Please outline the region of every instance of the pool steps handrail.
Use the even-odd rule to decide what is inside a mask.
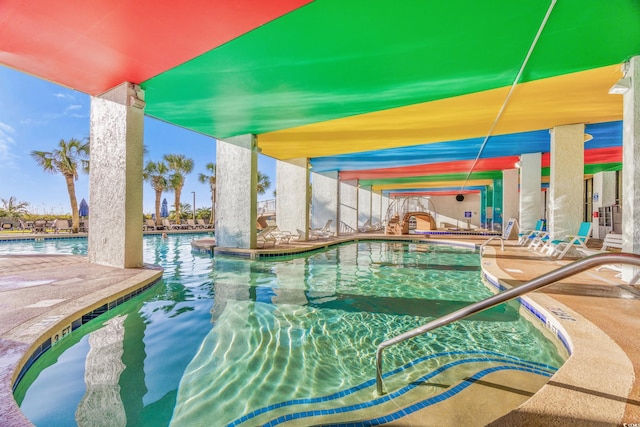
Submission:
[[[376,356],[376,381],[377,393],[381,395],[385,394],[382,377],[382,357],[384,349],[391,346],[480,312],[552,284],[559,280],[569,277],[597,266],[608,264],[622,264],[635,266],[640,268],[640,255],[629,253],[609,253],[593,255],[579,260],[537,277],[522,285],[502,292],[453,312],[383,342],[377,347]],[[638,279],[640,272],[634,276],[631,283]]]
[[[492,236],[486,241],[482,244],[480,245],[479,250],[479,254],[481,255],[483,254],[483,250],[492,240],[496,239],[500,239],[501,245],[501,250],[504,251],[504,239],[500,236]]]

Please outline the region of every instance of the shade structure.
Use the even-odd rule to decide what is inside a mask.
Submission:
[[[460,0],[456,2],[394,2],[382,0],[275,0],[268,2],[196,1],[183,3],[143,0],[126,3],[103,0],[80,3],[6,0],[0,15],[0,63],[96,96],[125,81],[141,86],[145,93],[146,115],[219,139],[253,133],[262,154],[282,160],[308,158],[314,172],[339,171],[341,179],[379,179],[499,171],[514,163],[512,157],[528,152],[548,153],[550,127],[579,123],[587,123],[587,131],[593,138],[585,149],[621,147],[622,98],[607,92],[622,77],[622,64],[640,52],[640,2],[633,0],[590,2],[578,0],[520,2]],[[540,28],[540,35],[506,108],[476,166],[474,160]],[[585,172],[620,169],[621,158],[611,151],[608,158],[585,157]],[[442,177],[443,188],[455,177]]]
[[[168,203],[166,198],[164,198],[162,202],[161,207],[160,214],[161,218],[165,218],[169,216]]]
[[[79,206],[79,210],[78,212],[80,217],[87,217],[89,214],[89,206],[85,199],[83,198],[80,203]]]

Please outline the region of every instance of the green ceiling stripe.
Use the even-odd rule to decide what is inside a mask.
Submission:
[[[599,172],[610,171],[622,171],[622,163],[618,162],[611,163],[589,164],[584,164],[584,175],[592,175]],[[550,167],[544,167],[541,171],[541,176],[550,176]]]
[[[143,83],[147,101],[146,114],[207,134],[220,137],[251,133],[258,134],[316,122],[466,94],[510,85],[513,80],[548,6],[548,1],[496,1],[458,0],[453,7],[451,2],[367,0],[317,0],[312,3],[256,29],[222,46]],[[613,0],[603,1],[563,0],[557,4],[524,74],[522,82],[619,63],[640,51],[640,3],[636,0]]]
[[[454,174],[444,174],[413,177],[406,177],[382,179],[360,180],[359,183],[363,186],[371,186],[395,184],[402,184],[426,182],[455,181],[459,181],[463,180],[467,177],[467,173],[456,173]],[[502,170],[498,171],[489,171],[475,172],[470,175],[470,180],[495,179],[502,179]]]

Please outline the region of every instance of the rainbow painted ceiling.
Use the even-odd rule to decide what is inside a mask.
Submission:
[[[262,153],[280,159],[308,157],[314,171],[339,171],[341,179],[359,179],[361,183],[383,191],[455,192],[468,174],[549,9],[550,13],[521,77],[464,189],[477,192],[511,166],[522,152],[549,152],[549,127],[582,122],[593,139],[585,144],[585,174],[621,168],[622,98],[607,92],[621,78],[621,63],[640,53],[640,2],[636,0],[585,1],[581,0],[528,0],[519,2],[463,0],[447,2],[368,0],[175,1],[157,0],[104,0],[57,2],[41,0],[6,0],[0,3],[0,63],[96,96],[127,80],[145,88],[147,115],[218,138],[255,133]]]

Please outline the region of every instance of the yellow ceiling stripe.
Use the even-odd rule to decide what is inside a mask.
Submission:
[[[500,108],[509,89],[505,87],[492,90],[435,101],[318,123],[259,135],[258,145],[263,154],[280,159],[319,157],[429,143],[484,137],[488,131]],[[622,97],[608,94],[608,89],[621,78],[620,64],[539,80],[518,85],[502,118],[494,131],[496,135],[546,129],[559,125],[575,123],[597,123],[622,119]]]

